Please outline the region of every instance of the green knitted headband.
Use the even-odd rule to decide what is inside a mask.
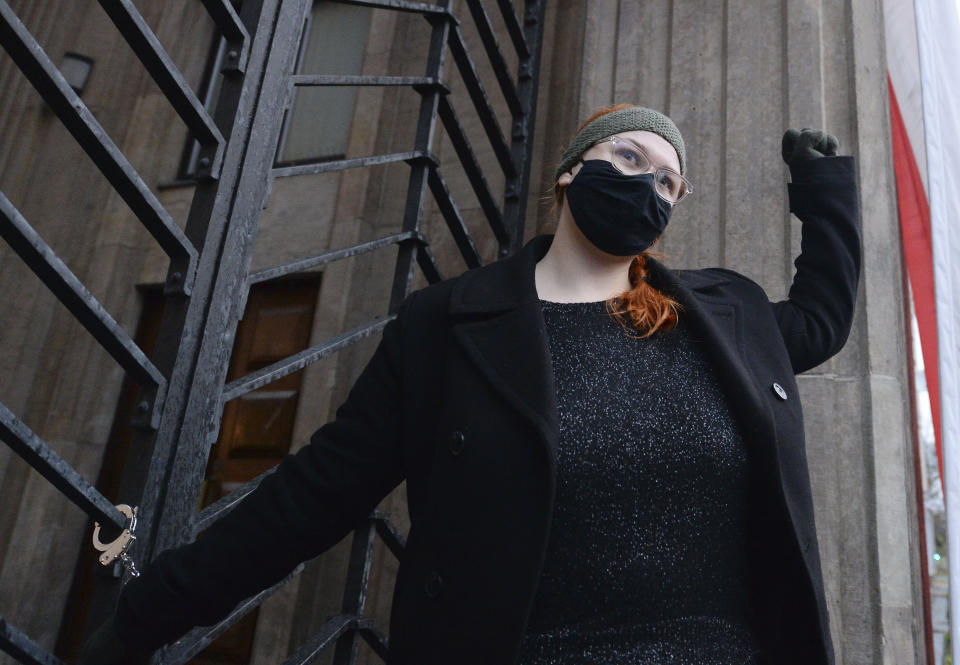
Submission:
[[[564,173],[568,171],[579,161],[582,154],[597,141],[620,132],[636,130],[645,130],[658,134],[671,144],[678,154],[681,174],[685,172],[685,146],[681,135],[677,127],[668,117],[653,109],[642,107],[632,107],[611,112],[598,117],[583,128],[575,137],[565,152],[556,170],[554,178],[555,182]]]

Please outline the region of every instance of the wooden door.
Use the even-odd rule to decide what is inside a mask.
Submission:
[[[218,440],[210,452],[202,498],[202,507],[217,500],[278,463],[289,451],[302,380],[302,371],[282,378],[226,404]],[[251,289],[243,318],[238,325],[227,381],[233,381],[308,347],[319,283],[314,280],[258,285]],[[254,610],[189,662],[195,665],[244,665],[249,662],[259,610]]]

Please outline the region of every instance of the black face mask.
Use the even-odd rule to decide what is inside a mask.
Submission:
[[[620,256],[636,255],[649,248],[668,224],[672,206],[655,192],[654,174],[625,175],[616,170],[607,160],[586,160],[565,191],[571,212],[578,227],[591,243],[604,252]]]

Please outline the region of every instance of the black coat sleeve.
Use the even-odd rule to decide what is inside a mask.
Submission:
[[[771,303],[795,373],[803,372],[823,362],[840,350],[846,341],[852,324],[861,262],[860,224],[854,159],[848,155],[813,159],[790,168],[793,182],[788,185],[790,209],[801,221],[801,252],[794,262],[796,271],[786,300]]]
[[[382,339],[333,420],[319,428],[305,447],[286,458],[231,512],[208,529],[195,542],[161,553],[144,571],[140,578],[130,581],[119,596],[116,617],[118,631],[127,647],[138,651],[155,649],[176,639],[195,625],[212,625],[227,615],[240,601],[280,581],[301,562],[322,553],[345,537],[404,477],[401,447],[402,346],[411,295],[384,329]]]

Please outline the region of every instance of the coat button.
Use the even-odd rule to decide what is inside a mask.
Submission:
[[[778,383],[774,382],[772,386],[773,391],[777,394],[780,399],[785,400],[787,399],[787,394],[784,388]]]
[[[448,445],[451,455],[459,455],[462,451],[464,446],[465,438],[464,434],[458,430],[452,432],[450,435]]]
[[[440,574],[436,571],[431,571],[428,576],[425,586],[425,592],[428,597],[432,598],[436,598],[439,594],[441,590],[443,582]]]

